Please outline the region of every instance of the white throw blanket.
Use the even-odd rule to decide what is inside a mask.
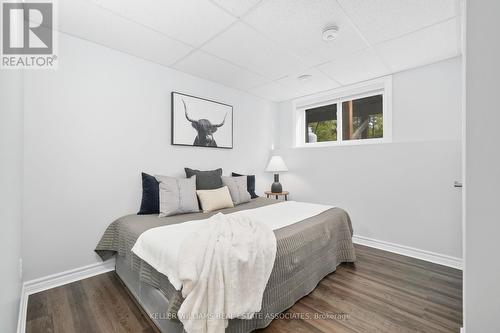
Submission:
[[[183,242],[179,258],[179,277],[182,282],[182,294],[185,299],[178,312],[179,320],[183,323],[185,331],[189,333],[223,333],[228,324],[228,319],[236,318],[249,319],[253,318],[254,313],[260,311],[262,303],[263,294],[273,267],[276,254],[276,239],[273,232],[269,227],[242,214],[238,215],[224,215],[220,213],[207,220],[202,227]]]
[[[217,331],[220,327],[224,328],[228,318],[249,316],[260,309],[263,293],[274,263],[276,248],[276,240],[272,231],[320,214],[333,206],[288,201],[253,209],[240,211],[224,215],[219,213],[210,219],[192,221],[149,229],[140,235],[131,251],[169,279],[170,283],[178,290],[182,290],[183,295],[186,299],[181,306],[178,314],[187,332],[223,332],[224,330]],[[191,320],[195,317],[205,319],[207,314],[220,313],[221,308],[226,318],[213,318],[207,321],[203,320]],[[209,280],[215,276],[224,277],[224,280]],[[271,256],[263,257],[263,253],[269,253],[274,252],[271,262]],[[270,265],[269,274],[261,273]],[[272,234],[273,243],[269,242]],[[217,245],[213,240],[220,240]],[[232,224],[230,220],[239,222]]]

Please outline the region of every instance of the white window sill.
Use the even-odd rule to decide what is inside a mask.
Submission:
[[[304,143],[295,145],[294,148],[311,148],[330,147],[349,146],[362,145],[383,144],[390,143],[393,141],[387,138],[381,139],[371,139],[353,140],[339,141],[341,142],[333,141],[322,142],[310,143]]]

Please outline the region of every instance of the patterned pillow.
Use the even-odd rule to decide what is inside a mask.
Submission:
[[[160,206],[159,208],[160,212],[159,217],[163,217],[185,213],[198,212],[199,210],[196,192],[196,176],[189,178],[177,178],[165,176],[155,176],[155,177],[159,183],[159,196]]]
[[[251,197],[247,189],[247,176],[232,177],[228,177],[224,176],[222,178],[223,185],[228,187],[233,203],[236,205],[251,201]]]

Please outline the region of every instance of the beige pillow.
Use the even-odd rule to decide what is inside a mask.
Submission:
[[[196,192],[200,202],[203,212],[209,212],[220,209],[234,207],[233,202],[228,188],[229,187],[225,186],[220,188],[211,190],[197,190]]]

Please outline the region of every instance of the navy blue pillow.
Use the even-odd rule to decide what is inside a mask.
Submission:
[[[143,191],[141,204],[140,211],[136,214],[140,215],[153,214],[159,214],[159,183],[154,176],[149,175],[145,173],[142,173],[142,185]]]
[[[255,175],[247,175],[247,190],[251,196],[252,199],[259,197],[255,192]],[[232,175],[234,177],[241,176],[245,176],[237,173],[235,173],[233,172]]]

